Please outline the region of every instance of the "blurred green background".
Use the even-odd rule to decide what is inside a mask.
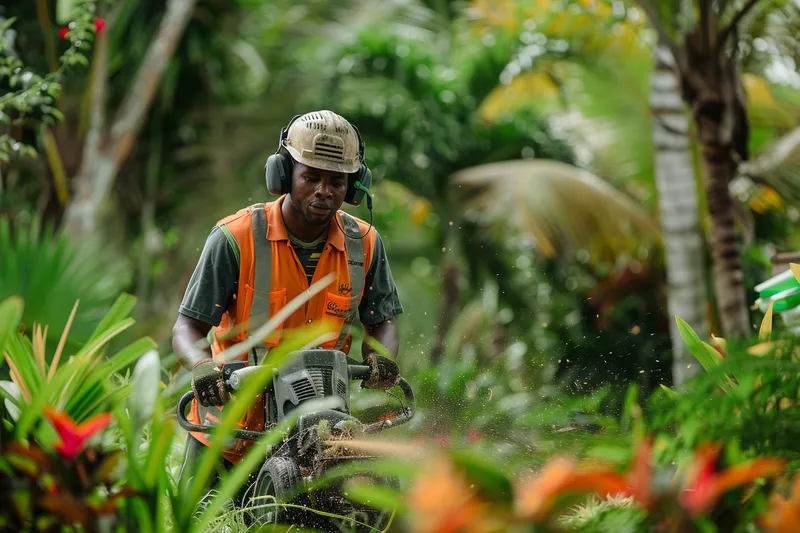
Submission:
[[[702,138],[676,90],[658,82],[658,36],[637,2],[443,1],[406,0],[325,2],[237,0],[76,2],[35,0],[0,7],[3,20],[15,19],[4,35],[4,153],[0,168],[0,298],[19,293],[27,299],[25,324],[46,323],[54,347],[76,299],[81,301],[69,341],[79,346],[121,290],[137,296],[136,327],[129,336],[151,335],[168,354],[178,305],[206,236],[217,220],[251,203],[268,200],[262,166],[276,147],[279,130],[295,114],[326,107],[344,115],[361,129],[375,180],[373,223],[384,238],[405,311],[399,320],[402,344],[399,360],[404,373],[463,368],[497,371],[510,391],[532,391],[555,384],[582,394],[610,385],[618,404],[628,383],[638,384],[644,394],[672,382],[677,368],[694,364],[676,340],[673,315],[680,314],[702,335],[727,336],[718,309],[713,268],[714,217],[709,215]],[[744,140],[754,165],[774,154],[778,140],[794,131],[800,117],[795,2],[777,2],[751,13],[737,44],[749,127]],[[729,183],[748,308],[755,298],[753,286],[772,275],[774,253],[797,249],[798,191],[794,145],[768,172],[737,172]],[[60,13],[82,6],[89,9],[66,39],[59,30],[75,23]],[[147,52],[157,42],[169,44],[162,68]],[[74,49],[87,58],[60,67],[59,56]],[[347,210],[366,220],[370,216],[364,206]],[[104,30],[95,36],[94,17],[103,18]],[[749,326],[760,323],[760,311],[752,312]],[[662,91],[673,108],[654,99]],[[480,166],[511,161],[510,166]]]

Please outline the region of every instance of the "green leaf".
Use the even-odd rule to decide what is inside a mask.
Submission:
[[[694,330],[683,319],[676,315],[675,318],[679,333],[686,344],[688,349],[706,371],[711,371],[722,363],[723,359],[720,353],[711,346],[700,339]]]
[[[667,396],[673,399],[678,399],[679,397],[678,393],[672,389],[660,383],[659,387],[667,394]]]
[[[136,297],[126,293],[122,293],[116,300],[101,322],[97,326],[95,330],[90,337],[88,343],[95,340],[108,329],[117,323],[129,317],[137,301]]]
[[[20,323],[23,315],[24,305],[22,298],[14,296],[3,300],[0,304],[0,356],[6,351],[5,346],[7,340],[18,332]],[[4,364],[0,361],[0,365]]]
[[[61,25],[66,25],[73,20],[72,19],[75,7],[77,6],[78,0],[57,0],[56,7],[56,22]]]
[[[468,479],[472,481],[484,496],[493,500],[509,503],[513,500],[513,486],[507,475],[496,465],[492,463],[485,457],[476,455],[470,452],[463,452],[457,451],[452,454],[452,459],[457,466],[463,469]]]
[[[345,492],[348,499],[354,502],[363,504],[379,510],[396,510],[400,513],[404,513],[406,509],[403,500],[403,496],[398,491],[383,485],[361,481],[348,480],[345,484]]]

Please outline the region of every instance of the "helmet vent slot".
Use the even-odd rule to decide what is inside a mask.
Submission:
[[[316,156],[337,161],[344,161],[344,147],[340,144],[334,144],[330,142],[316,141],[314,147],[314,153]]]

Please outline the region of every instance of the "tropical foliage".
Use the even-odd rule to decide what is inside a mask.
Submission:
[[[207,495],[202,488],[218,468],[223,440],[264,381],[237,392],[235,408],[223,417],[190,485],[180,483],[186,436],[173,414],[189,383],[168,346],[178,304],[210,226],[244,205],[264,200],[263,163],[290,117],[314,107],[337,110],[359,126],[373,174],[374,212],[349,208],[381,232],[405,310],[400,319],[400,367],[416,393],[418,412],[410,423],[380,435],[325,442],[329,449],[373,457],[304,488],[313,496],[341,482],[351,502],[382,509],[392,517],[388,531],[430,532],[559,531],[785,532],[800,529],[797,336],[784,310],[752,307],[754,286],[800,258],[798,163],[798,5],[782,1],[434,1],[422,0],[373,2],[169,0],[165,2],[39,0],[0,7],[0,414],[0,531],[247,531],[250,515],[229,502],[259,469],[270,446],[283,443],[294,421],[273,431]],[[360,418],[389,421],[397,414],[394,399],[383,392],[355,390],[351,405]],[[274,366],[314,336],[310,330],[271,355]],[[393,476],[399,486],[373,486],[375,476]],[[343,501],[340,525],[354,526]],[[269,500],[262,508],[287,509]]]

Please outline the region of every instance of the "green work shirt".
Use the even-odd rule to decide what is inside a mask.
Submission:
[[[233,301],[233,296],[238,293],[239,267],[234,251],[222,231],[218,227],[214,227],[206,241],[199,260],[190,280],[179,309],[181,314],[191,317],[213,326],[218,326],[224,313]],[[381,237],[373,227],[371,231],[376,231],[376,236],[371,263],[367,273],[363,294],[359,307],[359,318],[365,324],[371,327],[391,319],[403,312],[402,308]]]

